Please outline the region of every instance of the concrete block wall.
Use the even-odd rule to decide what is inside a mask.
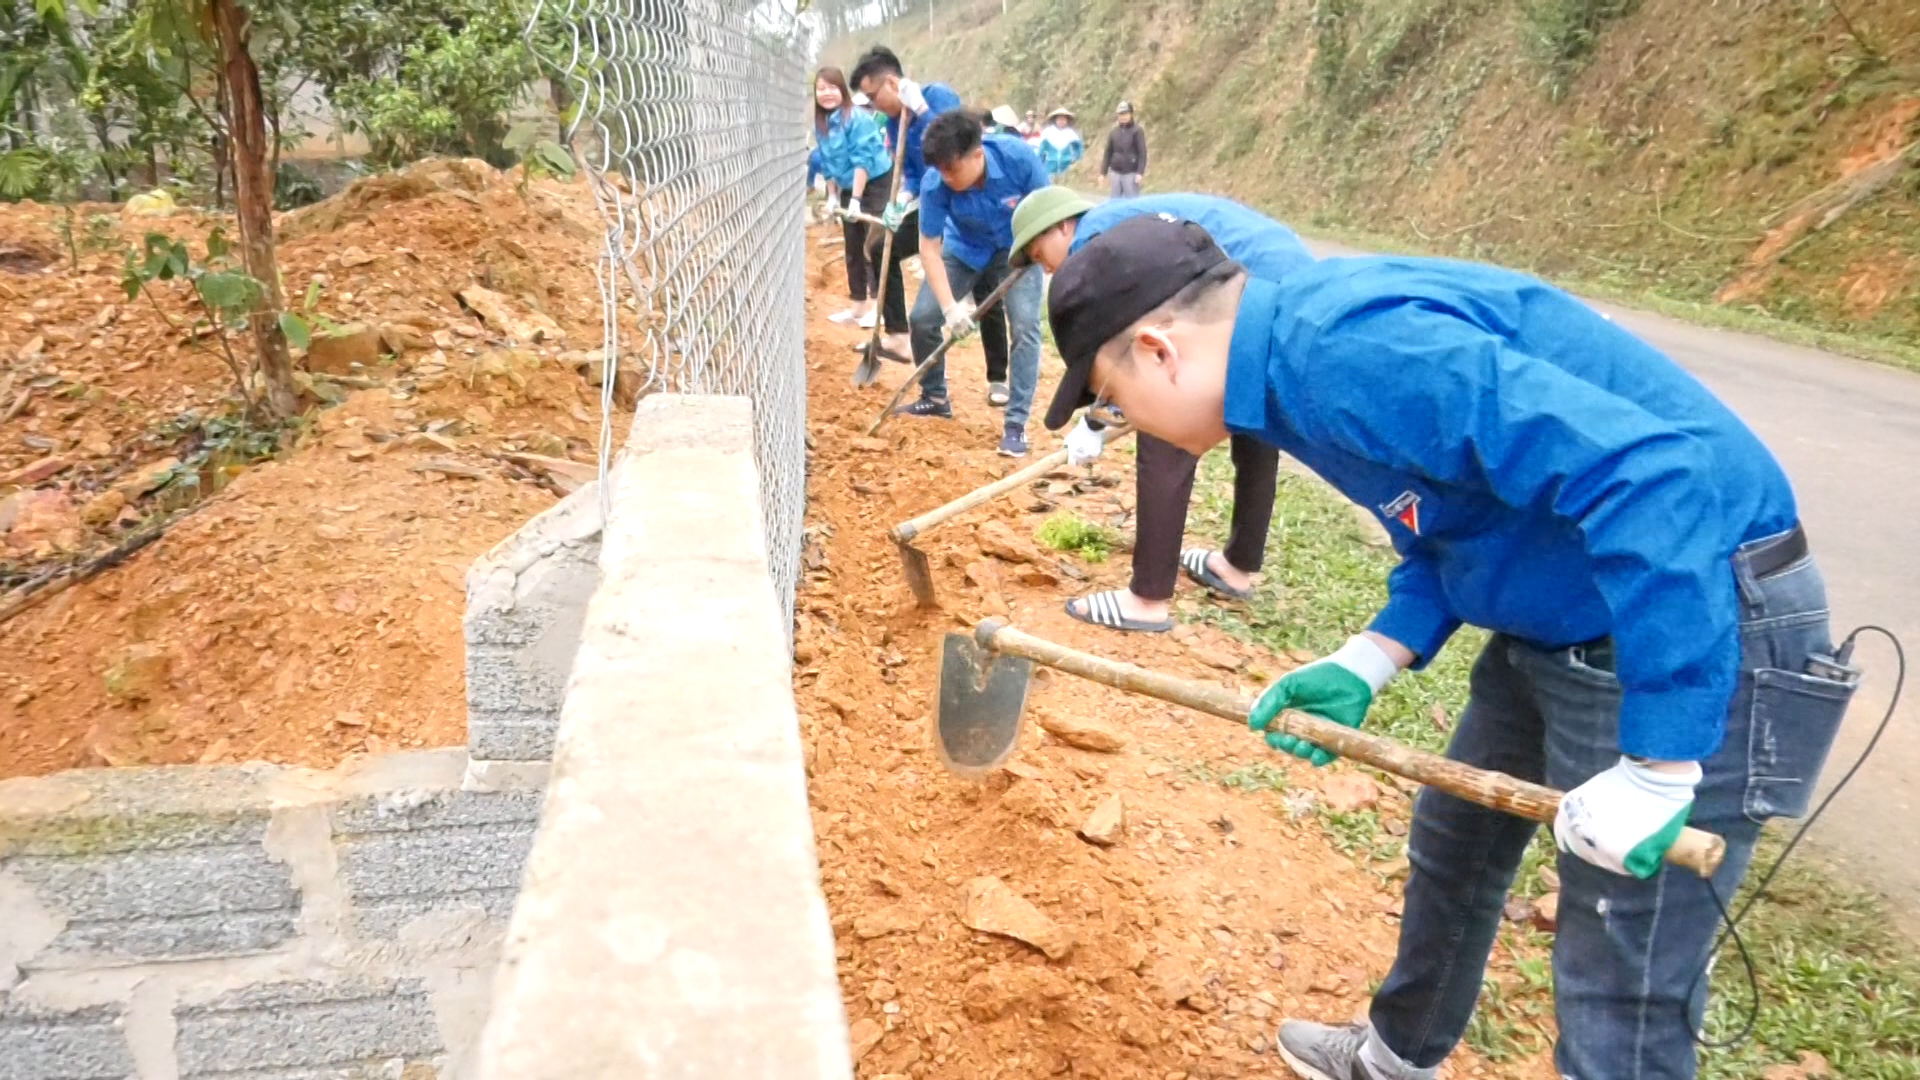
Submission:
[[[545,767],[479,768],[459,749],[374,757],[329,772],[268,766],[85,770],[0,782],[0,1080],[390,1078],[408,1080],[464,1075],[487,1008],[492,972],[539,810]]]
[[[602,532],[598,490],[591,486],[556,505],[478,561],[468,577],[469,747],[366,759],[329,772],[267,766],[89,770],[0,782],[0,1080],[634,1080],[653,1077],[848,1080],[852,1071],[828,917],[815,860],[784,618],[768,569],[747,399],[655,395],[640,405],[612,495],[612,526]]]
[[[551,757],[569,670],[578,645],[587,603],[598,582],[601,521],[598,485],[590,483],[539,515],[476,562],[467,575],[468,602],[465,626],[467,653],[468,746],[475,759],[545,761]]]
[[[782,610],[768,570],[752,455],[752,413],[747,399],[660,395],[641,402],[614,486],[601,555],[601,582],[588,608],[563,707],[549,793],[505,946],[493,1009],[478,1056],[481,1080],[642,1080],[648,1078],[843,1080],[853,1075],[832,939],[815,856]]]

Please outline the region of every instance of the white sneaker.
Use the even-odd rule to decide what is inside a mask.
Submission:
[[[857,321],[858,328],[870,330],[874,328],[878,320],[878,314],[871,312],[860,317]]]
[[[853,323],[856,319],[856,313],[851,309],[847,309],[829,316],[829,321],[836,324],[845,325]]]

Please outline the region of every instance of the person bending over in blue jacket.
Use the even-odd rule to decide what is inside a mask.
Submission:
[[[1708,954],[1765,819],[1803,814],[1857,678],[1833,662],[1826,595],[1785,473],[1765,446],[1722,402],[1665,356],[1562,291],[1516,272],[1450,261],[1375,257],[1320,260],[1273,282],[1246,275],[1198,224],[1149,215],[1118,223],[1068,258],[1052,284],[1049,316],[1066,369],[1045,421],[1057,430],[1080,408],[1107,400],[1140,430],[1198,455],[1232,434],[1254,436],[1292,455],[1381,520],[1401,557],[1378,615],[1334,653],[1280,677],[1257,701],[1249,721],[1274,747],[1323,764],[1329,752],[1269,728],[1290,707],[1355,728],[1398,671],[1427,664],[1462,623],[1489,629],[1447,756],[1567,791],[1554,822],[1561,886],[1554,954],[1558,1074],[1578,1080],[1694,1077]],[[1296,1073],[1311,1080],[1427,1080],[1461,1039],[1473,1011],[1508,891],[1536,825],[1429,789],[1415,802],[1398,954],[1361,1024],[1282,1023],[1277,1046]],[[1710,881],[1662,861],[1686,823],[1725,838],[1726,860]]]

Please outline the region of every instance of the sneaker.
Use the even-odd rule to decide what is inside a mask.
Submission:
[[[1275,1048],[1301,1080],[1432,1080],[1438,1075],[1438,1068],[1418,1069],[1400,1060],[1375,1037],[1369,1024],[1328,1025],[1288,1019],[1279,1027]],[[1382,1059],[1390,1059],[1390,1064],[1380,1067]]]
[[[989,384],[987,399],[990,406],[997,408],[1003,408],[1009,403],[1010,397],[1008,386],[1005,382],[994,382]]]
[[[929,397],[922,397],[895,410],[897,414],[910,416],[949,419],[954,416],[949,400]]]
[[[1018,458],[1026,456],[1028,452],[1028,445],[1024,432],[1019,429],[1008,427],[1004,432],[998,447],[998,453],[1002,456],[1013,458]]]
[[[857,317],[855,312],[850,308],[828,316],[830,322],[841,325],[847,325],[855,322]]]
[[[858,318],[857,323],[858,327],[862,329],[871,330],[876,326],[879,316],[875,313],[869,313]]]

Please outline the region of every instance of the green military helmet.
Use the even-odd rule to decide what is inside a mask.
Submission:
[[[1013,243],[1009,265],[1016,267],[1027,265],[1030,261],[1026,248],[1038,237],[1059,223],[1082,215],[1094,209],[1094,204],[1079,192],[1066,186],[1052,185],[1033,192],[1022,199],[1012,214]]]

